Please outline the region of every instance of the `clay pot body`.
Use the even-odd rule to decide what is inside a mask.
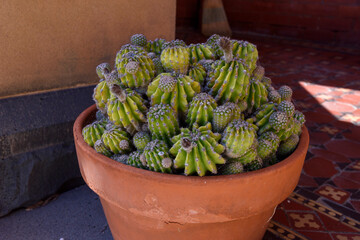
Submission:
[[[90,188],[100,196],[101,202],[114,239],[129,240],[173,240],[184,239],[207,240],[212,239],[231,240],[240,239],[249,240],[262,238],[278,204],[287,198],[297,185],[309,143],[309,136],[307,130],[304,126],[299,145],[294,153],[286,159],[272,166],[257,171],[234,175],[220,176],[208,176],[204,177],[175,175],[158,173],[129,166],[115,161],[95,152],[83,139],[81,132],[82,128],[94,119],[96,110],[95,104],[84,111],[77,119],[74,125],[74,135],[77,154],[82,176]]]

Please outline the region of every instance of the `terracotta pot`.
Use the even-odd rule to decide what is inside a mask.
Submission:
[[[158,173],[129,166],[115,161],[97,153],[84,142],[81,132],[82,128],[94,119],[96,110],[95,104],[87,109],[77,118],[73,128],[77,154],[82,176],[90,188],[99,195],[108,222],[114,239],[131,240],[163,240],[193,239],[200,240],[219,239],[223,240],[238,239],[250,240],[262,238],[278,204],[287,198],[297,185],[309,143],[309,136],[307,130],[304,126],[299,145],[294,153],[286,159],[272,166],[253,172],[223,176],[208,176],[204,177],[175,175]]]

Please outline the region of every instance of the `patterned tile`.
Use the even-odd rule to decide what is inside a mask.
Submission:
[[[350,234],[338,233],[334,233],[333,234],[332,233],[333,239],[338,240],[360,240],[360,235],[358,234]]]
[[[336,188],[332,186],[327,185],[319,188],[316,192],[317,193],[322,196],[331,200],[335,201],[339,203],[343,203],[349,198],[350,194],[350,193],[338,188]]]
[[[320,219],[314,214],[312,213],[306,213],[292,212],[288,212],[289,219],[290,223],[295,230],[325,230],[321,223]]]

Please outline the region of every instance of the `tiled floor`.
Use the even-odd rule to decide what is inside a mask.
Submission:
[[[304,112],[307,120],[306,124],[310,133],[310,143],[309,150],[298,186],[290,197],[279,205],[267,233],[265,239],[359,240],[360,222],[360,55],[358,50],[331,47],[314,43],[270,39],[240,34],[235,34],[234,38],[247,40],[256,44],[258,48],[260,57],[260,63],[265,67],[266,75],[270,77],[277,88],[285,84],[292,87],[294,91],[294,101],[298,109]],[[206,41],[201,35],[187,29],[178,29],[177,37],[183,39],[188,43]]]

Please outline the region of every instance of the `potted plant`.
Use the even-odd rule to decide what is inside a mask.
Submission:
[[[276,208],[294,189],[298,181],[309,143],[309,138],[303,114],[295,109],[291,101],[292,91],[286,85],[277,90],[271,86],[271,80],[265,76],[263,67],[257,64],[258,53],[255,45],[244,41],[232,40],[214,34],[204,43],[187,45],[181,40],[167,42],[161,38],[149,42],[141,33],[131,37],[131,44],[124,45],[116,55],[115,70],[111,71],[109,64],[100,64],[96,69],[101,80],[94,90],[95,104],[84,111],[77,119],[74,125],[74,137],[80,169],[85,182],[99,196],[114,239],[261,239]]]

